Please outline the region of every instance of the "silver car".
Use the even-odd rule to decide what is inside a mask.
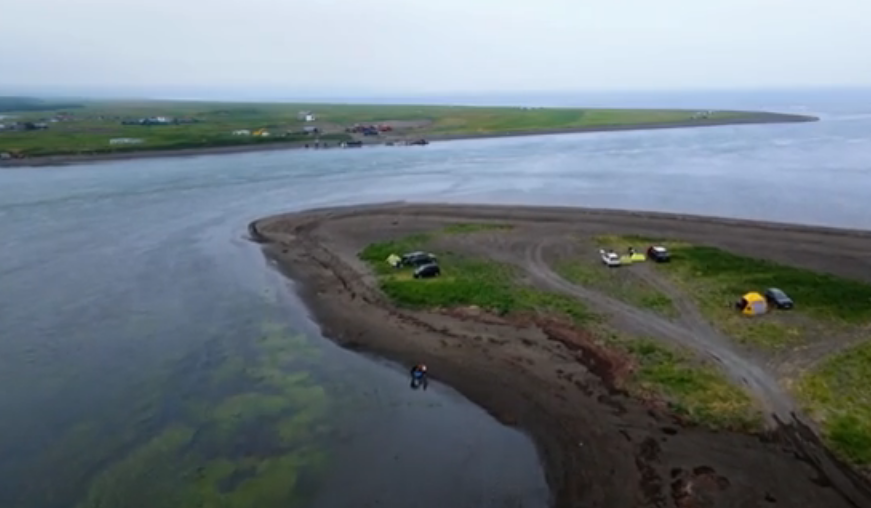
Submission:
[[[606,266],[613,267],[621,266],[622,262],[620,257],[617,253],[612,250],[600,250],[601,259]]]

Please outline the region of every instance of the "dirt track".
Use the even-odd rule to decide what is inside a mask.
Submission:
[[[549,268],[552,259],[573,254],[572,234],[634,234],[682,239],[860,279],[871,279],[871,233],[651,214],[575,209],[394,204],[359,208],[323,210],[262,220],[252,225],[252,237],[271,244],[266,248],[291,276],[303,283],[305,297],[328,336],[348,347],[362,347],[401,361],[427,361],[435,377],[450,384],[503,421],[521,427],[536,439],[558,507],[753,507],[757,506],[820,507],[871,507],[871,487],[830,458],[807,427],[798,422],[783,425],[762,438],[681,427],[676,421],[627,397],[609,382],[616,363],[578,338],[578,332],[549,322],[518,323],[490,317],[402,311],[393,307],[374,288],[374,281],[355,254],[367,244],[462,221],[495,221],[517,225],[511,232],[485,232],[444,237],[445,247],[486,256],[523,267],[534,285],[578,297],[626,330],[676,342],[715,358],[734,379],[744,384],[777,419],[789,422],[794,403],[764,366],[710,326],[687,299],[676,299],[681,316],[671,321],[563,280]],[[677,292],[650,270],[641,275],[664,292],[677,296]]]

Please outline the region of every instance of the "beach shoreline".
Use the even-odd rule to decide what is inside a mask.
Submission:
[[[402,137],[393,136],[375,140],[363,139],[365,145],[381,146],[388,141],[398,141],[404,138],[409,140],[423,138],[429,141],[448,141],[496,138],[543,136],[594,133],[734,126],[815,122],[820,120],[815,116],[760,112],[737,118],[687,120],[682,122],[671,122],[625,125],[611,125],[518,131],[451,134],[442,135],[423,132],[410,132]],[[279,142],[260,144],[178,149],[179,150],[148,150],[117,153],[70,155],[55,155],[18,159],[0,160],[0,168],[24,168],[57,167],[91,163],[163,158],[182,158],[198,156],[239,154],[246,153],[305,149],[304,144],[296,141],[285,143]]]
[[[635,232],[653,228],[678,237],[712,238],[728,230],[734,234],[727,242],[755,249],[754,241],[771,242],[785,248],[797,238],[814,239],[836,251],[841,246],[871,245],[869,232],[678,215],[584,209],[397,203],[317,210],[262,218],[248,226],[251,239],[262,244],[265,252],[287,276],[300,284],[301,296],[321,326],[323,335],[347,348],[367,351],[405,364],[427,362],[433,377],[451,386],[505,424],[516,426],[532,437],[540,453],[556,507],[588,506],[605,508],[671,506],[692,506],[685,489],[701,489],[708,479],[723,487],[709,493],[716,502],[704,506],[731,506],[754,499],[758,502],[740,506],[799,506],[855,507],[871,504],[871,488],[865,479],[833,457],[802,419],[788,420],[758,435],[708,431],[685,424],[675,416],[632,399],[596,371],[603,361],[592,346],[575,353],[557,344],[550,335],[559,331],[538,323],[527,326],[480,316],[459,316],[401,309],[387,302],[356,255],[364,241],[383,241],[393,231],[411,231],[445,222],[497,220],[543,228],[570,223]],[[859,260],[854,266],[844,261],[839,270],[861,269]]]

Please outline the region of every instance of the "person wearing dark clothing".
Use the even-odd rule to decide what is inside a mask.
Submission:
[[[418,364],[413,366],[410,372],[411,376],[411,388],[416,389],[421,387],[425,390],[428,385],[427,373],[427,369],[426,365],[422,364]]]

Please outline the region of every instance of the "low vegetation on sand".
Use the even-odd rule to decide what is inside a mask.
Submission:
[[[428,279],[413,279],[411,268],[394,268],[385,261],[389,255],[429,249],[439,235],[472,234],[486,230],[509,230],[511,226],[487,224],[456,224],[442,229],[369,245],[360,254],[378,276],[380,289],[398,305],[416,308],[446,308],[473,306],[504,316],[533,314],[568,319],[576,326],[595,333],[599,342],[617,352],[629,356],[636,367],[627,387],[641,398],[665,399],[673,409],[689,421],[715,428],[754,429],[761,421],[750,397],[740,389],[731,385],[714,367],[702,364],[691,356],[648,340],[618,338],[598,316],[592,313],[579,301],[566,295],[544,291],[519,283],[519,269],[512,265],[478,259],[451,252],[435,252],[444,271],[440,277]]]
[[[800,343],[806,339],[801,331],[813,322],[832,330],[871,322],[871,285],[826,274],[739,255],[717,248],[649,238],[604,236],[596,238],[598,242],[619,248],[664,243],[672,252],[672,262],[655,266],[689,297],[693,299],[704,315],[725,332],[740,342],[769,350],[780,349]],[[735,311],[734,304],[743,295],[752,291],[761,292],[770,287],[780,288],[796,301],[796,307],[788,313],[770,312],[766,315],[748,318]]]
[[[409,138],[548,132],[563,130],[692,122],[701,125],[751,117],[757,113],[722,111],[698,116],[694,110],[632,110],[394,105],[360,105],[265,103],[220,103],[165,101],[88,101],[71,104],[46,102],[27,98],[0,98],[0,110],[11,116],[0,130],[0,152],[23,158],[53,155],[95,154],[285,143],[289,145],[300,145],[317,141],[334,146],[340,142],[355,139],[371,142],[398,140]],[[356,125],[375,126],[368,135],[353,130]],[[305,131],[317,128],[317,133]]]
[[[488,229],[504,229],[510,227],[505,225],[457,224],[438,231],[408,236],[397,240],[369,245],[359,254],[380,276],[380,286],[384,293],[398,304],[419,308],[449,308],[463,306],[476,306],[499,315],[543,310],[560,314],[580,323],[587,322],[593,317],[580,303],[566,296],[548,293],[516,284],[516,271],[513,266],[489,261],[476,259],[450,252],[438,252],[439,264],[445,268],[445,273],[438,278],[416,279],[412,277],[413,268],[394,268],[386,262],[387,256],[425,249],[437,235],[452,234],[468,234]]]
[[[557,273],[567,280],[575,284],[597,290],[602,293],[624,301],[634,306],[650,310],[668,317],[676,316],[677,312],[670,297],[657,290],[625,270],[610,269],[601,265],[597,258],[563,261],[555,267]]]
[[[871,285],[835,276],[738,255],[712,247],[634,237],[601,237],[598,241],[619,246],[665,243],[672,252],[672,263],[656,266],[692,298],[707,318],[726,333],[740,341],[760,348],[780,350],[812,340],[823,340],[839,334],[867,335],[868,325],[871,321]],[[834,450],[857,465],[871,466],[871,377],[871,335],[868,341],[826,359],[810,372],[805,373],[795,385],[797,395],[807,410],[822,426],[824,435]],[[772,311],[762,316],[746,317],[736,311],[732,303],[747,291],[763,291],[769,287],[777,287],[787,292],[795,301],[795,308],[784,312]]]
[[[871,388],[871,339],[869,341],[830,357],[821,365],[803,377],[798,384],[797,390],[809,413],[818,421],[822,423],[825,435],[831,447],[844,457],[857,464],[871,469]]]
[[[686,352],[668,347],[650,339],[638,339],[624,342],[623,346],[631,353],[638,363],[632,385],[633,391],[643,397],[652,392],[666,397],[674,411],[691,421],[713,428],[751,431],[761,427],[762,417],[749,394],[728,382],[715,367],[701,363]]]

